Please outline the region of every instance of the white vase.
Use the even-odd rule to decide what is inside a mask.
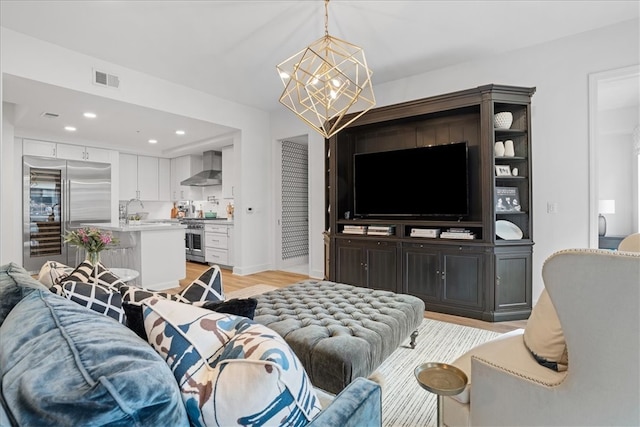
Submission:
[[[495,156],[498,157],[503,157],[505,154],[505,146],[503,142],[501,141],[496,141],[494,147]]]
[[[504,156],[507,157],[513,157],[515,156],[514,145],[513,141],[511,140],[506,140],[504,143]]]

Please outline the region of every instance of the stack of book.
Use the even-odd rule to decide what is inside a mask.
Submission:
[[[353,234],[366,235],[367,233],[367,226],[353,225],[344,225],[343,229],[343,233],[348,234]]]
[[[449,228],[448,230],[440,234],[440,238],[449,239],[474,239],[476,234],[467,229],[461,228]]]
[[[368,228],[367,235],[371,235],[390,236],[395,234],[395,226],[369,226]]]
[[[412,228],[410,234],[411,237],[430,238],[436,238],[440,236],[441,230],[439,229],[428,229]]]

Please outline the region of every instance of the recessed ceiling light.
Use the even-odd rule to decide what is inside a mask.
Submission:
[[[65,126],[65,128],[64,129],[68,131],[73,132],[77,130],[75,127],[71,126]]]
[[[157,140],[153,139],[149,139],[148,142],[152,144],[154,144],[158,142]]]
[[[86,112],[82,115],[87,118],[95,118],[97,117],[95,113],[90,112]]]
[[[186,132],[183,130],[177,130],[174,132],[178,135],[185,135]]]

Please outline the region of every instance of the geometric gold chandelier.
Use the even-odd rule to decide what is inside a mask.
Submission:
[[[361,116],[376,104],[371,81],[372,71],[368,68],[362,48],[328,34],[328,6],[329,0],[325,0],[325,35],[277,66],[278,73],[284,85],[284,90],[279,101],[292,111],[301,119],[325,137],[329,138]],[[355,111],[360,112],[345,122],[344,116]]]

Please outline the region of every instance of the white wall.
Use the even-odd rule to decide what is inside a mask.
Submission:
[[[16,174],[21,174],[21,166],[16,166],[14,148],[14,128],[13,124],[14,110],[14,104],[2,103],[2,142],[0,145],[0,157],[1,161],[0,178],[0,228],[1,232],[0,245],[0,266],[12,261],[21,264],[22,257],[17,258],[15,253],[21,249],[19,244],[16,248],[15,241],[16,237],[21,241],[20,231],[22,228],[20,223],[21,219],[19,215],[21,204],[21,199],[15,200],[15,187],[9,184],[14,182],[16,178]]]
[[[595,72],[624,67],[640,63],[639,19],[635,19],[624,23],[489,58],[375,86],[377,106],[383,106],[474,87],[489,83],[538,87],[532,99],[533,227],[535,245],[533,261],[533,295],[535,301],[543,288],[541,273],[543,261],[555,251],[567,248],[583,248],[589,245],[589,200],[588,75]],[[272,114],[272,139],[301,134],[299,124],[291,113],[287,119],[282,114]],[[323,172],[315,166],[323,164],[322,140],[315,142],[310,137],[310,164],[314,166],[314,194],[320,194]],[[318,203],[313,208],[311,220],[321,232],[324,224],[324,203]],[[313,232],[312,248],[322,249],[322,237],[320,232]],[[549,215],[546,210],[547,202],[558,203],[559,213]],[[370,64],[374,72],[373,79],[375,85],[375,64]],[[319,259],[314,256],[312,260],[315,266]],[[366,52],[366,40],[362,44]]]
[[[0,63],[0,72],[9,74],[129,103],[211,122],[238,129],[239,140],[233,140],[238,167],[235,175],[238,191],[235,198],[236,212],[236,230],[237,268],[233,270],[241,275],[267,269],[269,265],[269,251],[271,247],[268,230],[270,205],[270,147],[269,143],[270,127],[268,113],[216,97],[148,75],[44,42],[4,28],[0,28],[2,59]],[[120,90],[109,90],[93,85],[88,77],[95,66],[120,76],[121,82]],[[2,251],[3,259],[21,260],[20,242],[11,238],[9,254]],[[4,238],[14,227],[21,229],[19,220],[7,221],[3,215],[0,231],[5,246]],[[3,194],[14,188],[21,188],[20,180],[8,179],[3,175],[1,184]],[[3,132],[2,151],[2,166],[12,158],[5,155],[8,145]],[[19,198],[15,200],[3,198],[3,203],[20,203]],[[244,207],[253,206],[253,214],[246,214]]]
[[[634,127],[640,124],[640,115],[637,107],[603,111],[599,112],[597,147],[597,155],[598,181],[597,190],[599,200],[615,200],[615,214],[604,214],[607,222],[606,236],[625,236],[638,231],[636,226],[637,210],[637,187],[634,183],[636,172],[637,157],[635,151],[632,134]]]
[[[303,135],[308,135],[309,158],[308,156],[309,184],[309,240],[310,244],[309,253],[309,276],[316,278],[324,278],[324,252],[323,241],[325,200],[324,199],[324,138],[310,128],[285,107],[280,110],[271,113],[272,146],[283,140]],[[272,211],[273,224],[270,228],[271,236],[271,241],[274,241],[277,214],[275,205]],[[271,257],[271,262],[275,265],[275,250]]]

